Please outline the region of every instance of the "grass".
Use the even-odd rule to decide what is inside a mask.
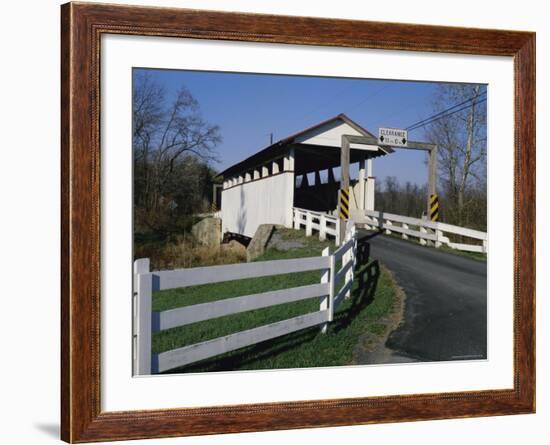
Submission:
[[[380,334],[385,326],[378,321],[390,314],[395,306],[397,297],[390,275],[375,262],[359,259],[350,299],[344,301],[337,310],[334,321],[330,323],[327,334],[320,333],[319,327],[313,327],[177,369],[169,372],[186,372],[289,368],[346,365],[352,362],[354,348],[362,335],[368,332]],[[222,336],[319,310],[319,297],[294,303],[290,303],[228,316],[171,329],[153,334],[153,352],[157,353]],[[153,310],[158,311],[239,296],[311,284],[320,282],[321,270],[261,278],[249,279],[155,292],[153,299]],[[300,240],[302,247],[286,251],[270,248],[256,261],[316,256],[327,246],[333,246],[331,242],[321,242],[315,237],[303,238],[301,232],[283,229],[277,232],[284,240]]]
[[[134,237],[134,259],[141,258],[149,258],[151,262],[151,270],[165,270],[179,268],[184,268],[225,264],[231,264],[246,261],[246,250],[243,248],[239,250],[238,245],[206,246],[200,245],[194,238],[191,233],[183,233],[167,237],[152,233],[136,233]]]

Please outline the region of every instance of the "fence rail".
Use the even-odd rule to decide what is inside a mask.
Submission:
[[[294,332],[303,329],[315,326],[328,321],[329,317],[329,310],[325,310],[311,313],[247,330],[188,346],[161,353],[153,357],[153,362],[156,372],[162,372],[171,369],[189,364],[218,355],[248,346]]]
[[[470,252],[487,253],[487,233],[444,223],[403,216],[379,211],[369,211],[364,211],[365,218],[364,222],[369,229],[375,229],[384,230],[386,234],[399,233],[405,239],[411,237],[419,239],[420,243],[424,245],[430,242],[434,243],[435,247],[440,247],[445,245],[453,249]],[[457,235],[475,240],[478,244],[452,242],[446,234],[450,234]]]
[[[355,239],[355,227],[351,224],[346,234],[346,242],[331,255],[328,246],[319,257],[257,262],[251,263],[149,272],[149,259],[137,259],[134,264],[135,299],[134,348],[134,374],[145,375],[169,370],[307,328],[320,325],[323,333],[327,331],[328,324],[333,320],[334,312],[344,298],[349,297],[352,285],[357,243]],[[225,316],[302,300],[320,297],[319,310],[314,312],[195,344],[155,354],[151,350],[152,333]],[[157,312],[152,310],[152,295],[154,291],[243,279],[303,272],[313,270],[323,270],[319,283],[279,290],[224,299]],[[342,287],[335,296],[337,287],[344,280]],[[336,272],[336,265],[341,260],[341,267]]]
[[[250,278],[257,278],[261,277],[316,270],[328,267],[329,260],[325,257],[310,257],[297,259],[264,261],[241,264],[235,264],[192,268],[162,271],[155,272],[154,286],[154,290],[162,290],[180,287],[184,287]]]
[[[268,307],[279,304],[294,302],[315,297],[320,297],[329,293],[329,285],[325,283],[316,284],[281,290],[230,298],[207,303],[198,304],[159,312],[153,312],[153,331],[156,332],[176,327],[225,316]]]
[[[293,207],[293,227],[296,229],[301,229],[304,225],[306,236],[311,236],[314,230],[319,232],[319,240],[325,240],[328,234],[336,239],[336,245],[340,244],[339,235],[339,219],[335,216],[324,213],[301,208]]]

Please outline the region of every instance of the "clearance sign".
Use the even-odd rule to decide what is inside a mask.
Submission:
[[[380,144],[401,147],[407,147],[408,138],[408,134],[407,130],[402,129],[386,128],[379,128],[379,134],[378,141]]]

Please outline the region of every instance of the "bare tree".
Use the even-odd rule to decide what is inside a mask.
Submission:
[[[376,182],[376,198],[375,198],[377,209],[385,212],[420,218],[425,208],[425,202],[427,190],[427,186],[420,187],[416,184],[407,181],[403,186],[395,176],[387,176],[383,184]]]
[[[457,104],[463,104],[446,113],[431,123],[427,130],[428,138],[438,145],[440,180],[444,190],[448,207],[445,211],[447,218],[458,225],[462,225],[469,219],[465,213],[473,205],[473,200],[467,198],[476,194],[468,193],[486,182],[486,112],[485,99],[486,87],[476,84],[440,84],[433,106],[433,113],[440,113]]]
[[[168,98],[165,89],[147,73],[137,73],[134,79],[133,100],[134,191],[137,223],[142,223],[154,230],[165,229],[167,224],[188,208],[188,204],[202,199],[204,178],[209,176],[208,165],[216,159],[215,146],[222,141],[218,125],[209,125],[201,116],[198,103],[189,91],[183,85],[175,96]]]

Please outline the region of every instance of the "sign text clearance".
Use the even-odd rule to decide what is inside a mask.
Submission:
[[[379,128],[379,135],[378,139],[379,143],[385,145],[396,146],[407,147],[408,138],[408,134],[407,130],[390,128]]]

